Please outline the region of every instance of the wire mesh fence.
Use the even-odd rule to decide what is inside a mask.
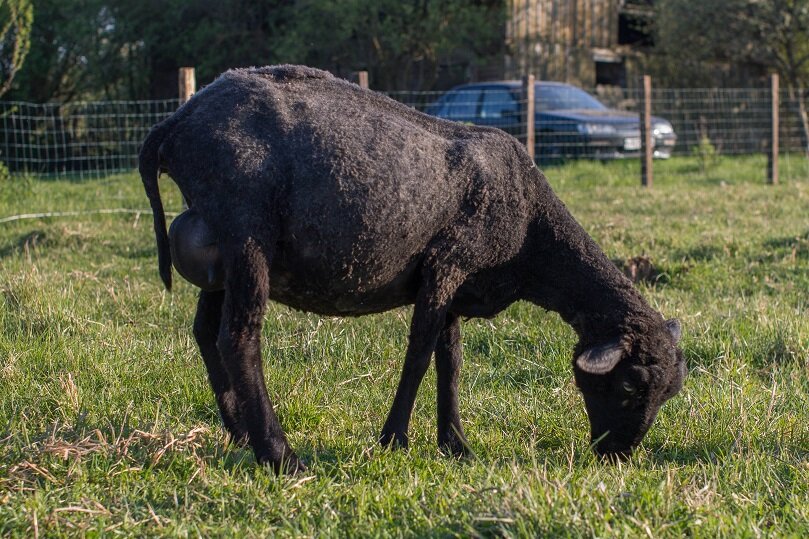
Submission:
[[[749,154],[768,151],[772,135],[772,95],[769,88],[712,88],[708,89],[653,89],[651,99],[653,114],[670,122],[677,136],[677,141],[671,155],[692,155],[707,144],[711,144],[717,153],[723,155]],[[799,100],[784,91],[779,94],[780,138],[782,151],[802,152],[806,141],[800,118]],[[605,95],[603,101],[616,108],[633,111],[639,110],[643,97],[638,89],[621,92],[617,97],[613,94]]]
[[[655,157],[692,156],[710,145],[718,156],[761,153],[768,151],[771,139],[772,96],[769,88],[706,89],[654,89],[651,98],[653,115],[652,126]],[[547,158],[590,158],[603,159],[637,157],[640,150],[639,112],[643,99],[640,89],[583,90],[563,84],[539,82],[536,89],[536,154],[539,160]],[[440,93],[390,92],[389,96],[426,113],[452,120],[501,128],[524,141],[526,121],[523,111],[526,105],[518,82],[499,82],[471,86],[460,90]],[[799,99],[783,91],[780,96],[780,132],[781,150],[785,152],[804,152],[807,143],[801,120]]]
[[[179,100],[123,101],[85,102],[62,104],[36,104],[20,102],[0,102],[0,121],[2,125],[0,136],[0,159],[12,172],[31,173],[46,176],[66,175],[89,176],[101,176],[117,172],[129,171],[137,166],[138,148],[151,126],[168,116],[179,107]]]
[[[157,101],[118,101],[42,105],[16,102],[0,102],[0,158],[12,172],[54,175],[100,176],[135,169],[139,146],[151,126],[171,114],[179,105],[179,99]],[[661,89],[652,91],[652,135],[655,157],[760,155],[769,151],[772,134],[772,95],[769,88]],[[535,154],[539,162],[564,162],[577,159],[638,159],[641,149],[639,114],[644,99],[639,90],[618,89],[585,91],[568,85],[541,81],[535,87]],[[527,125],[525,93],[519,81],[475,84],[447,92],[387,92],[388,96],[427,114],[457,122],[501,128],[525,143]],[[799,99],[785,91],[780,94],[780,139],[782,152],[803,155],[807,146],[807,135]]]

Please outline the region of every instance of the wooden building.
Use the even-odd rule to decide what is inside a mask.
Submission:
[[[652,12],[652,0],[509,0],[510,13],[506,28],[507,55],[504,68],[506,78],[517,78],[530,71],[539,79],[570,82],[590,89],[598,85],[631,87],[637,74],[641,50],[650,43],[646,28]]]

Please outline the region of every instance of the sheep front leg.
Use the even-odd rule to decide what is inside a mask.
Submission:
[[[457,457],[463,457],[471,455],[470,450],[461,425],[458,402],[458,380],[462,363],[462,349],[459,317],[451,313],[447,315],[445,324],[439,335],[435,349],[437,382],[437,424],[438,444],[440,448]]]
[[[439,334],[444,326],[450,297],[455,288],[449,280],[428,279],[420,289],[414,307],[410,333],[403,370],[391,409],[382,430],[379,440],[382,445],[406,448],[408,444],[408,428],[418,388],[429,365],[430,357],[435,349]]]
[[[266,303],[269,295],[269,266],[272,254],[252,239],[247,239],[225,257],[226,271],[226,280],[222,322],[217,344],[238,401],[241,417],[248,431],[250,444],[259,463],[271,465],[276,472],[296,473],[306,468],[291,449],[270,401],[264,380],[260,344],[261,330]]]
[[[200,291],[197,309],[193,327],[193,332],[198,345],[207,370],[210,384],[214,393],[222,421],[228,433],[236,443],[242,444],[248,442],[248,432],[240,417],[239,408],[235,392],[216,344],[220,328],[220,324],[225,293],[221,291],[210,292]]]

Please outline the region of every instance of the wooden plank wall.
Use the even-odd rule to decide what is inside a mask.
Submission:
[[[506,30],[506,39],[512,53],[506,61],[506,73],[509,78],[518,78],[530,70],[542,79],[565,80],[590,85],[594,85],[594,64],[592,56],[592,48],[614,49],[617,43],[618,21],[618,0],[510,0],[510,15]]]

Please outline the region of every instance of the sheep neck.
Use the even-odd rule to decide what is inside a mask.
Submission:
[[[592,344],[613,338],[653,318],[661,317],[648,304],[629,280],[625,277],[572,216],[547,186],[548,193],[539,199],[545,201],[538,208],[529,237],[530,247],[524,251],[529,254],[526,266],[528,273],[523,282],[527,283],[526,298],[539,306],[558,313],[575,330],[583,344]]]

